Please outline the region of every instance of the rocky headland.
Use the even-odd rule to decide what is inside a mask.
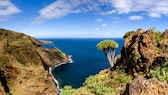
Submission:
[[[133,80],[128,83],[126,87],[128,88],[124,91],[128,93],[123,94],[126,95],[167,95],[168,91],[168,30],[166,30],[162,33],[153,29],[152,29],[145,31],[141,29],[136,30],[138,31],[131,31],[126,33],[124,37],[124,45],[121,51],[121,58],[117,65],[120,67],[120,66],[124,66],[125,72],[130,75],[134,76]]]
[[[58,89],[57,91],[56,85],[52,78],[53,77],[49,72],[49,68],[63,62],[69,62],[68,56],[56,48],[50,49],[43,48],[41,45],[41,42],[32,37],[29,36],[22,33],[15,32],[10,30],[0,29],[0,82],[0,95],[51,95],[57,95],[58,93]]]
[[[141,29],[136,30],[138,31],[130,31],[125,34],[123,38],[124,42],[124,44],[121,50],[121,54],[115,57],[115,64],[112,68],[100,71],[100,73],[94,76],[89,76],[91,77],[87,78],[83,86],[77,89],[73,89],[73,88],[69,86],[65,86],[62,91],[62,94],[71,95],[167,95],[168,91],[168,30],[166,30],[162,33],[153,29],[152,29],[145,31]]]
[[[152,69],[156,67],[162,67],[167,61],[168,63],[168,30],[165,30],[162,34],[161,32],[157,32],[150,30],[144,31],[141,29],[136,30],[138,31],[127,32],[125,36],[124,37],[124,45],[121,51],[121,58],[122,62],[120,63],[124,63],[126,66],[126,72],[132,74],[138,73],[141,72],[147,73]]]

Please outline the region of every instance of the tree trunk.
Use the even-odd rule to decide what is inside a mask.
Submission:
[[[114,59],[115,53],[115,49],[107,49],[105,50],[104,51],[104,52],[109,62],[109,63],[111,66],[112,68],[114,65]]]
[[[111,56],[112,60],[111,58],[112,62],[112,68],[114,66],[114,62],[115,52],[116,49],[113,48],[111,52],[112,55]]]

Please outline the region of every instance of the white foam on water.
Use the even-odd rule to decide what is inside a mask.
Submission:
[[[54,66],[55,67],[51,67],[49,68],[49,72],[52,76],[52,80],[53,79],[57,87],[58,92],[59,90],[58,94],[61,95],[61,89],[59,88],[59,84],[58,80],[55,79],[53,73],[52,75],[52,70],[55,68],[64,64],[73,63],[72,56],[73,55],[68,55],[69,61],[68,63],[64,62],[60,63],[59,64]]]

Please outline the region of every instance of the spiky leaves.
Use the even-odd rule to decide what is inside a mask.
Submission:
[[[113,40],[104,40],[102,41],[97,44],[97,48],[100,50],[102,50],[110,48],[118,48],[118,43],[117,43]]]
[[[97,47],[99,50],[103,50],[112,68],[114,65],[114,59],[115,53],[115,49],[118,48],[118,43],[117,43],[113,40],[104,40],[102,41],[97,44]]]

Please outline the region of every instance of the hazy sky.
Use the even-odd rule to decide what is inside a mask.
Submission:
[[[20,32],[36,37],[54,37],[56,38],[61,37],[65,38],[70,37],[75,37],[79,38],[84,37],[122,37],[126,31],[136,30],[139,28],[146,30],[152,27],[156,27],[156,29],[162,32],[166,29],[168,29],[168,0],[0,0],[0,28],[3,28]]]

